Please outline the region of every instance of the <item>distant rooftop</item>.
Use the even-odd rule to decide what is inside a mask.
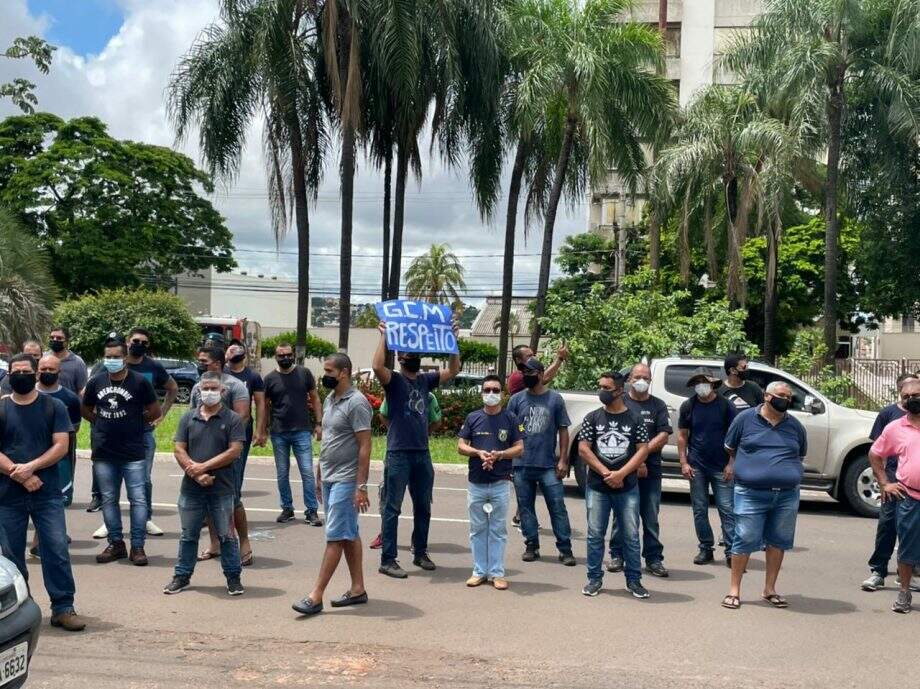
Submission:
[[[495,325],[500,316],[501,308],[501,298],[497,296],[489,296],[486,300],[484,305],[471,326],[471,336],[489,337],[498,335],[498,330]],[[511,314],[517,317],[517,321],[520,326],[514,334],[515,337],[522,337],[531,335],[531,312],[529,308],[534,299],[530,298],[511,298]]]

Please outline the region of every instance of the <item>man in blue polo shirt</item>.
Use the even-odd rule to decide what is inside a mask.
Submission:
[[[807,452],[807,435],[802,423],[788,413],[793,401],[793,393],[789,385],[781,381],[775,381],[766,388],[765,403],[743,412],[733,421],[725,440],[725,447],[731,458],[726,470],[734,475],[734,498],[735,530],[731,548],[731,585],[729,594],[722,601],[723,606],[732,609],[740,607],[741,581],[751,554],[766,547],[766,573],[762,599],[776,607],[787,608],[788,602],[776,592],[776,583],[785,552],[793,547],[803,469],[803,459]]]

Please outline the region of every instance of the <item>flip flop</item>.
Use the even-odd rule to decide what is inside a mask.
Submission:
[[[779,608],[788,608],[788,603],[785,598],[775,593],[768,596],[762,596],[761,598],[768,603],[773,606]]]
[[[721,603],[722,607],[729,609],[736,610],[741,607],[740,597],[731,595],[726,595],[723,599]]]
[[[204,561],[219,558],[221,554],[210,552],[212,551],[205,550],[198,554],[197,561]]]
[[[241,558],[241,566],[244,567],[251,566],[254,560],[252,551]]]

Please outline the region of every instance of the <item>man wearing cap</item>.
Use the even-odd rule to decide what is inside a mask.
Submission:
[[[738,411],[728,400],[715,392],[721,385],[721,380],[711,375],[706,369],[700,368],[688,380],[687,385],[694,393],[680,406],[678,426],[678,450],[682,475],[689,480],[695,528],[700,550],[693,561],[697,566],[712,562],[715,542],[708,515],[709,503],[709,488],[711,487],[720,518],[725,549],[726,565],[730,566],[732,541],[734,530],[732,475],[726,468],[729,459],[724,447],[726,434]]]
[[[570,423],[564,401],[559,393],[547,388],[544,381],[544,365],[537,359],[532,357],[523,364],[523,378],[526,389],[514,395],[508,403],[507,410],[517,422],[524,441],[524,451],[521,457],[514,460],[514,483],[521,523],[521,530],[525,540],[525,551],[522,556],[522,561],[531,562],[540,558],[539,539],[539,525],[535,511],[536,494],[538,487],[543,494],[549,513],[560,561],[567,566],[576,566],[576,561],[572,553],[571,528],[565,504],[562,479],[568,473],[569,465],[568,453],[570,445],[568,428]]]
[[[534,357],[534,352],[527,344],[518,345],[512,349],[512,361],[517,369],[507,376],[506,384],[510,395],[517,394],[525,389],[523,377],[524,365],[529,359]],[[563,363],[567,360],[569,352],[564,342],[557,350],[555,358],[543,373],[543,383],[548,386],[558,373]]]

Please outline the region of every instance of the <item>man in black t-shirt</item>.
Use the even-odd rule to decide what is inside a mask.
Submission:
[[[728,354],[724,361],[724,369],[726,373],[726,379],[718,392],[730,402],[738,412],[758,406],[764,402],[764,393],[761,387],[752,381],[748,380],[748,360],[745,355],[738,353]]]
[[[505,577],[504,558],[507,535],[506,519],[511,492],[512,459],[523,454],[523,440],[520,435],[517,421],[501,407],[502,391],[501,379],[496,375],[486,375],[482,385],[483,409],[475,411],[467,416],[459,433],[458,450],[461,455],[468,457],[468,509],[470,521],[470,541],[473,558],[473,573],[466,583],[470,587],[479,586],[490,578],[495,588],[502,591],[509,587]]]
[[[645,463],[648,452],[648,434],[642,418],[627,407],[624,401],[625,378],[619,371],[601,374],[598,383],[600,400],[603,406],[585,416],[578,438],[579,456],[588,466],[585,497],[587,512],[587,568],[588,580],[582,591],[585,596],[596,596],[602,587],[605,538],[612,510],[621,530],[627,588],[635,598],[648,598],[649,594],[642,584],[639,533],[639,493],[636,471]]]
[[[122,520],[118,501],[122,482],[124,482],[130,506],[131,524],[131,545],[130,560],[139,567],[148,563],[144,549],[148,511],[146,492],[146,468],[144,436],[146,426],[161,416],[161,410],[153,385],[144,377],[126,367],[127,346],[123,338],[112,332],[105,344],[103,365],[104,370],[91,378],[86,386],[82,403],[82,416],[92,424],[91,439],[93,468],[102,497],[102,509],[109,546],[95,558],[102,564],[129,557],[122,536]]]
[[[293,500],[289,479],[291,450],[295,456],[302,482],[303,497],[306,523],[316,526],[323,526],[323,521],[319,518],[312,459],[312,436],[320,441],[322,433],[322,412],[313,374],[303,366],[295,365],[293,345],[283,342],[276,347],[275,356],[278,370],[270,372],[265,378],[265,398],[269,411],[259,419],[258,444],[264,444],[270,415],[271,421],[271,439],[276,467],[281,513],[276,521],[281,523],[294,520]]]

